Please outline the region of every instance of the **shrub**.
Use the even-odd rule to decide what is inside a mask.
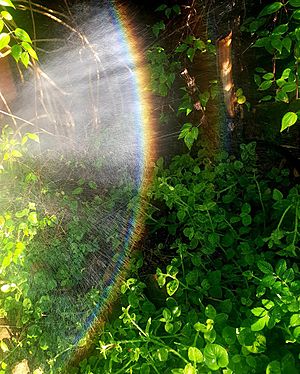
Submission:
[[[80,373],[170,373],[174,374],[207,373],[298,373],[300,368],[298,358],[300,336],[299,299],[300,281],[298,265],[295,259],[299,250],[299,186],[291,187],[287,170],[272,169],[267,175],[261,176],[255,164],[255,144],[241,145],[241,156],[239,160],[222,153],[214,163],[187,155],[175,157],[168,168],[164,167],[161,159],[156,166],[156,176],[150,194],[153,204],[148,210],[148,226],[154,249],[158,248],[162,256],[166,254],[173,257],[164,270],[160,264],[155,276],[161,291],[151,293],[137,272],[122,285],[122,314],[105,326],[93,355],[80,364]],[[141,266],[140,259],[136,269]]]

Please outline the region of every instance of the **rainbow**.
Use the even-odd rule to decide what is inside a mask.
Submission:
[[[118,45],[128,64],[132,69],[131,80],[130,85],[132,94],[134,98],[135,106],[134,120],[135,124],[135,136],[138,144],[135,157],[137,162],[137,166],[135,174],[135,189],[138,201],[132,209],[130,217],[128,219],[127,226],[123,234],[123,239],[119,253],[115,259],[109,279],[105,280],[101,300],[94,309],[86,320],[81,333],[76,336],[73,347],[68,353],[67,363],[74,360],[77,354],[81,355],[89,346],[95,334],[103,324],[108,305],[114,301],[117,289],[124,278],[128,270],[129,261],[134,245],[139,239],[143,231],[143,209],[145,192],[151,180],[150,162],[155,158],[155,145],[153,141],[153,123],[150,94],[147,88],[149,85],[149,79],[142,52],[142,46],[134,32],[134,26],[128,20],[128,15],[123,7],[113,1],[105,1],[104,6],[108,7],[109,21],[118,34]],[[84,342],[83,347],[80,342]]]

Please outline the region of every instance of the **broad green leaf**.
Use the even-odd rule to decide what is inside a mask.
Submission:
[[[9,45],[10,41],[10,35],[6,33],[1,33],[0,36],[0,51],[5,47]]]
[[[28,220],[32,225],[36,225],[38,224],[37,213],[35,212],[31,212],[28,216]]]
[[[267,274],[273,273],[273,270],[272,265],[265,261],[261,260],[260,259],[257,263],[258,268],[264,273]]]
[[[37,55],[35,51],[32,47],[28,42],[22,42],[21,44],[24,49],[28,52],[30,56],[36,60],[38,60],[38,59]]]
[[[281,126],[281,132],[288,128],[296,123],[298,118],[296,113],[292,112],[288,112],[283,116]]]
[[[287,268],[287,265],[285,260],[284,259],[280,259],[277,263],[275,268],[276,274],[281,277],[282,277],[285,272]]]
[[[11,7],[15,8],[15,7],[11,1],[12,0],[0,0],[0,5],[3,6]]]
[[[272,14],[276,12],[282,8],[283,4],[280,2],[275,2],[263,8],[263,10],[259,13],[258,17],[260,17]]]
[[[3,19],[2,21],[0,18],[0,34],[2,32],[4,25]]]
[[[267,314],[267,310],[261,307],[258,307],[251,309],[252,314],[258,317],[263,317]]]
[[[290,325],[291,327],[295,327],[300,325],[300,314],[293,314],[290,318]]]
[[[173,280],[169,282],[168,282],[166,287],[168,295],[171,296],[176,292],[179,286],[179,281],[176,279]]]
[[[234,344],[234,343],[236,339],[236,333],[235,328],[230,326],[227,326],[223,328],[222,332],[222,336],[227,344],[231,345]]]
[[[0,342],[0,347],[1,349],[4,353],[9,351],[9,349],[6,343],[2,340]]]
[[[207,344],[204,349],[204,354],[205,362],[209,369],[213,370],[217,370],[221,367],[225,367],[229,364],[228,354],[225,348],[217,344]]]
[[[273,192],[273,199],[276,201],[282,200],[283,196],[283,195],[278,189],[274,189]]]
[[[183,371],[183,374],[197,374],[197,371],[195,367],[190,363],[188,363],[185,367]]]
[[[292,44],[292,41],[290,37],[286,37],[282,40],[282,44],[285,49],[290,53]]]
[[[9,12],[7,11],[1,11],[1,15],[5,20],[10,21],[13,19],[13,18]]]
[[[164,362],[162,361],[167,361],[168,359],[168,349],[164,348],[159,348],[156,352],[157,356],[159,361]]]
[[[82,187],[78,187],[76,188],[72,191],[72,195],[78,195],[82,193],[83,192],[83,188]]]
[[[28,52],[23,52],[22,51],[21,56],[20,58],[24,66],[27,68],[29,63],[29,58],[30,60]]]
[[[300,0],[290,0],[288,1],[289,5],[290,5],[294,7],[300,7]]]
[[[187,53],[187,56],[191,62],[193,61],[195,54],[195,49],[190,47],[190,49],[189,47],[186,53]]]
[[[296,90],[297,86],[296,82],[287,82],[289,83],[285,83],[282,87],[282,91],[286,93],[288,92],[292,92]]]
[[[268,315],[264,315],[266,316],[259,318],[256,322],[251,325],[251,330],[256,332],[259,331],[263,330],[270,317]]]
[[[297,10],[293,12],[292,17],[297,20],[300,20],[300,10]]]
[[[266,369],[266,374],[280,374],[282,373],[281,368],[280,362],[278,361],[273,361],[269,363]]]
[[[16,44],[14,45],[13,45],[11,49],[11,53],[13,57],[16,61],[17,62],[18,62],[22,54],[22,49],[20,45]]]
[[[39,143],[39,136],[37,134],[33,133],[27,133],[26,136],[27,134],[28,138],[38,143]]]
[[[275,48],[280,54],[282,51],[282,45],[283,47],[282,41],[278,38],[272,38],[271,40],[271,44],[273,48]]]
[[[217,313],[216,312],[215,308],[211,305],[210,304],[206,306],[205,310],[205,314],[207,318],[213,319],[215,318]]]
[[[270,80],[274,78],[274,74],[270,72],[265,74],[264,74],[262,78],[266,80]]]
[[[31,43],[32,42],[30,37],[26,31],[20,28],[16,28],[14,31],[14,33],[18,39],[19,38],[22,41]]]
[[[197,363],[202,363],[204,359],[203,356],[202,352],[197,348],[195,347],[189,347],[188,352],[188,356],[190,361]]]
[[[263,91],[269,89],[272,85],[272,80],[266,80],[262,82],[259,87],[258,90]]]
[[[12,158],[13,157],[20,158],[22,157],[22,153],[21,152],[17,150],[13,150],[11,153]]]
[[[237,101],[239,105],[240,104],[241,105],[245,103],[247,99],[246,98],[246,97],[242,95],[243,96],[238,97]]]
[[[272,35],[281,35],[288,31],[288,24],[282,24],[278,26],[273,30]]]

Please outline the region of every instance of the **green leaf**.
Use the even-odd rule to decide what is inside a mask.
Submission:
[[[9,12],[7,11],[1,11],[1,15],[5,20],[10,21],[13,19],[13,18]]]
[[[33,133],[27,133],[26,136],[27,134],[28,138],[38,143],[39,143],[39,136],[37,134]]]
[[[38,57],[35,51],[32,47],[28,42],[22,42],[21,44],[24,49],[28,52],[30,56],[36,60],[38,60]]]
[[[16,44],[14,45],[13,45],[11,49],[11,53],[13,57],[16,61],[17,62],[18,62],[20,58],[22,53],[22,49],[20,45]]]
[[[229,364],[228,354],[225,348],[217,344],[207,344],[204,349],[204,354],[205,362],[209,369],[213,370],[217,370],[221,367],[225,367]]]
[[[28,52],[22,52],[21,55],[21,60],[24,66],[27,68],[29,63],[29,56]]]
[[[288,112],[283,116],[281,126],[281,132],[288,128],[296,123],[298,118],[296,113],[292,112]]]
[[[288,52],[290,53],[292,44],[292,41],[290,37],[286,37],[282,40],[282,44],[283,46],[287,51]]]
[[[0,19],[0,34],[2,32],[4,25],[4,21]]]
[[[225,326],[222,331],[222,336],[227,344],[231,345],[234,344],[234,343],[236,339],[236,332],[234,327],[229,326]]]
[[[239,105],[240,104],[241,105],[245,103],[247,99],[246,98],[246,97],[242,95],[243,96],[238,97],[237,101]]]
[[[278,189],[274,189],[273,192],[273,198],[275,201],[279,201],[282,200],[283,196],[283,195]]]
[[[297,20],[300,20],[300,10],[297,10],[293,12],[292,17]]]
[[[267,310],[261,307],[258,307],[251,309],[252,314],[258,317],[263,317],[267,314]]]
[[[168,282],[166,287],[168,295],[171,296],[176,292],[179,286],[179,280],[175,279],[173,280],[169,282]]]
[[[295,327],[300,325],[300,314],[293,314],[290,318],[290,325],[291,327]]]
[[[197,374],[197,371],[195,367],[190,363],[188,363],[185,367],[183,371],[183,374]]]
[[[272,86],[272,80],[266,80],[268,81],[263,81],[260,85],[258,89],[258,90],[263,91],[264,91],[268,89]]]
[[[213,319],[215,318],[217,313],[216,312],[215,308],[211,305],[210,304],[206,306],[205,310],[205,314],[207,318]]]
[[[285,260],[284,259],[280,259],[276,265],[276,266],[275,270],[277,275],[281,277],[282,277],[285,272],[287,268],[287,265]]]
[[[168,349],[164,348],[159,348],[156,352],[157,356],[159,361],[164,362],[162,361],[167,361],[168,359]]]
[[[21,152],[17,150],[14,150],[11,152],[11,156],[17,158],[21,158],[23,156]]]
[[[9,45],[10,41],[10,35],[6,33],[1,33],[0,36],[0,51],[5,47]]]
[[[267,315],[265,315],[265,316],[259,319],[254,323],[251,326],[251,330],[256,332],[259,331],[263,330],[266,324],[270,317]]]
[[[36,225],[38,224],[37,213],[35,212],[31,212],[28,216],[28,220],[32,225]]]
[[[296,82],[287,82],[289,83],[285,83],[282,87],[282,91],[286,93],[287,92],[292,92],[296,90],[297,86]]]
[[[273,273],[273,269],[271,265],[267,262],[262,260],[259,260],[257,263],[258,268],[264,273],[267,274]]]
[[[283,4],[280,2],[275,2],[263,8],[263,10],[259,13],[258,17],[260,17],[272,14],[276,12],[282,8]]]
[[[276,27],[275,28],[272,33],[272,35],[281,35],[288,31],[288,24],[282,24]]]
[[[203,356],[202,352],[197,348],[195,347],[189,347],[188,352],[188,357],[190,361],[197,363],[202,363],[204,359]]]
[[[273,361],[269,363],[266,369],[266,374],[280,374],[282,373],[281,368],[280,362],[278,361]]]
[[[294,7],[300,7],[300,0],[290,0],[288,1],[289,5],[290,5]]]
[[[19,39],[24,42],[28,42],[30,43],[32,42],[30,37],[26,31],[20,28],[16,28],[14,31],[14,33],[18,39],[19,37]]]
[[[12,0],[0,0],[0,5],[2,6],[6,6],[15,8],[15,7],[11,1]]]
[[[187,53],[187,56],[191,62],[193,61],[195,53],[195,49],[190,47],[190,49],[189,47],[186,53]]]
[[[78,195],[82,193],[83,192],[83,188],[82,187],[78,187],[76,188],[72,191],[72,195]]]
[[[280,54],[282,51],[282,45],[283,47],[282,41],[278,38],[272,38],[271,40],[271,44],[273,48],[275,48]]]
[[[261,77],[264,78],[262,79],[269,80],[274,78],[274,74],[270,72],[265,74]]]

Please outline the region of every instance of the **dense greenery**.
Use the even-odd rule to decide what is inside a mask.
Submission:
[[[202,86],[192,74],[194,61],[201,56],[212,62],[215,58],[216,50],[213,41],[183,26],[168,47],[160,39],[173,21],[192,15],[184,6],[162,4],[157,10],[159,20],[151,28],[156,41],[147,51],[153,93],[168,100],[174,94],[177,104],[171,105],[179,124],[178,138],[183,139],[189,153],[175,156],[168,166],[162,158],[156,162],[154,179],[146,197],[145,214],[147,236],[144,253],[138,253],[131,267],[130,277],[122,283],[119,303],[114,304],[116,316],[111,317],[95,340],[95,350],[74,368],[66,368],[67,372],[86,374],[108,373],[177,374],[215,373],[296,374],[300,371],[299,353],[300,333],[300,273],[298,264],[300,233],[300,189],[286,168],[273,168],[267,173],[261,170],[256,155],[255,143],[241,145],[240,154],[236,157],[223,152],[211,156],[197,146],[197,140],[205,135],[203,125],[208,123],[208,107],[220,102],[220,82],[211,78]],[[91,265],[97,256],[113,262],[118,260],[118,249],[124,245],[120,237],[121,221],[132,214],[136,192],[124,172],[124,180],[104,188],[98,180],[83,177],[91,167],[90,160],[60,158],[54,161],[44,151],[42,162],[34,153],[35,146],[39,146],[39,137],[33,133],[20,134],[4,126],[0,140],[0,348],[0,374],[10,373],[16,365],[24,363],[34,374],[62,372],[65,358],[75,345],[85,346],[81,334],[92,310],[101,304],[102,296],[109,284],[109,262]],[[284,104],[281,132],[296,124],[299,118],[299,80],[300,0],[270,2],[256,16],[246,19],[241,30],[249,34],[253,48],[258,51],[254,79],[257,89],[252,106],[264,102]],[[30,36],[15,25],[11,14],[3,7],[0,19],[0,51],[26,66],[37,59]],[[250,107],[242,87],[236,91],[236,103]],[[169,122],[169,112],[162,110],[160,121]],[[0,6],[14,8],[10,0],[0,0]],[[60,169],[69,176],[55,183]],[[48,175],[43,168],[42,163],[47,163]],[[181,78],[180,93],[176,91]]]
[[[153,231],[150,235],[153,245],[152,252],[159,251],[170,258],[165,265],[157,267],[155,281],[162,290],[158,291],[143,282],[143,269],[124,283],[121,290],[123,294],[122,313],[119,317],[106,326],[99,339],[96,353],[81,363],[81,373],[196,373],[273,373],[296,374],[300,370],[298,355],[300,332],[299,298],[300,276],[296,258],[299,252],[300,187],[290,187],[287,170],[273,169],[263,178],[255,166],[255,143],[241,146],[241,159],[234,159],[223,152],[214,163],[187,155],[175,157],[167,169],[160,160],[157,164],[155,180],[149,195],[154,204],[149,210],[148,226]],[[136,268],[142,266],[139,259]]]
[[[123,244],[119,226],[130,214],[132,208],[128,204],[133,194],[129,183],[121,181],[110,189],[109,195],[102,192],[99,197],[99,184],[93,180],[85,180],[76,176],[84,174],[87,166],[73,159],[47,160],[47,153],[43,154],[43,161],[47,163],[46,171],[41,167],[38,157],[29,152],[27,146],[34,148],[32,142],[40,142],[37,134],[27,133],[22,137],[5,126],[0,139],[0,183],[1,187],[0,206],[0,305],[1,334],[0,353],[2,373],[10,373],[12,367],[26,359],[37,373],[50,371],[55,372],[65,360],[64,355],[78,343],[87,320],[96,306],[102,302],[103,287],[109,287],[103,278],[109,279],[114,274],[109,262],[115,256],[117,262],[120,253],[119,246]],[[57,183],[54,178],[59,178],[60,167],[66,174],[68,170],[73,174]],[[49,164],[53,168],[49,175]],[[101,261],[94,261],[99,256]],[[104,252],[107,257],[102,258]]]

